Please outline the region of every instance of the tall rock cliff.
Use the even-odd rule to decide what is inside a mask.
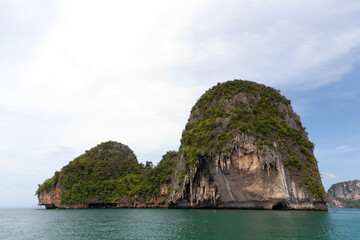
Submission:
[[[329,203],[331,207],[342,208],[360,208],[360,180],[352,180],[354,181],[341,182],[334,184],[329,188],[328,193],[328,194],[330,201]]]
[[[218,84],[202,95],[193,108],[183,133],[179,150],[179,158],[172,181],[170,200],[170,207],[177,208],[233,208],[327,210],[324,190],[322,185],[316,160],[313,154],[314,145],[310,142],[297,114],[292,109],[289,101],[276,90],[250,81],[235,80]]]

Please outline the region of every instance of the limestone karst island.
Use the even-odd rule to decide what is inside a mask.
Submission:
[[[167,152],[157,166],[153,167],[151,163],[139,164],[133,151],[126,145],[111,141],[99,144],[73,160],[38,187],[37,193],[39,204],[49,208],[221,208],[254,209],[270,209],[327,210],[326,195],[321,180],[317,163],[313,153],[314,145],[309,139],[299,117],[292,109],[290,102],[275,89],[249,81],[235,80],[217,84],[203,94],[191,110],[190,117],[183,131],[179,150]]]
[[[329,203],[331,207],[340,208],[360,208],[360,180],[354,180],[352,181],[340,182],[332,185],[329,189],[328,192],[329,199]]]

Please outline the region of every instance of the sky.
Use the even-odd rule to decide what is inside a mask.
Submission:
[[[168,150],[178,150],[180,143],[181,133],[187,121],[191,108],[203,93],[217,83],[235,79],[246,79],[276,88],[292,102],[293,109],[299,114],[311,141],[315,143],[315,155],[318,161],[323,183],[326,189],[336,182],[359,179],[360,159],[360,5],[360,1],[321,0],[317,1],[303,0],[200,0],[196,1],[182,0],[87,1],[73,0],[52,1],[34,0],[2,0],[0,4],[0,207],[36,206],[38,200],[34,194],[38,185],[80,154],[102,142],[112,140],[121,142],[133,149],[140,162],[151,161],[157,164]]]

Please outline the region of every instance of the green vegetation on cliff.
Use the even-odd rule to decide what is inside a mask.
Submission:
[[[72,161],[59,172],[55,172],[53,177],[44,181],[39,187],[35,194],[39,194],[44,191],[49,192],[56,186],[60,187],[62,192],[61,199],[61,203],[78,203],[101,202],[119,202],[123,197],[134,196],[143,199],[160,194],[160,186],[170,180],[173,170],[176,156],[176,152],[168,152],[156,168],[152,168],[152,162],[147,162],[146,166],[138,163],[135,155],[131,149],[125,145],[116,142],[110,141],[101,144],[87,151],[83,154]]]
[[[276,144],[281,148],[282,153],[285,157],[284,164],[292,176],[297,179],[299,183],[311,190],[318,199],[324,199],[324,193],[318,172],[317,163],[313,154],[314,144],[310,142],[304,128],[301,124],[300,119],[291,109],[290,102],[276,90],[267,86],[248,81],[238,80],[234,80],[218,84],[203,94],[192,109],[190,118],[183,132],[181,141],[186,160],[186,169],[190,168],[196,163],[200,156],[210,153],[221,153],[225,154],[229,153],[232,147],[232,141],[237,134],[246,133],[255,136],[257,140],[257,145],[260,149],[266,145],[271,148]]]
[[[342,203],[347,207],[345,208],[360,208],[360,200],[347,199],[343,198],[336,198],[336,200]],[[337,207],[333,204],[335,203],[330,203],[331,208],[332,207]]]
[[[149,178],[148,176],[149,181],[150,189],[149,193],[153,193],[157,194],[161,193],[159,191],[162,184],[169,184],[171,181],[172,176],[174,172],[177,156],[177,152],[175,151],[168,151],[162,158],[158,165],[149,172]]]

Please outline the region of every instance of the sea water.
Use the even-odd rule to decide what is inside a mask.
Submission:
[[[0,239],[24,239],[28,240],[33,239],[84,239],[88,240],[95,239],[332,239],[337,240],[360,239],[360,209],[331,209],[327,212],[295,211],[251,210],[205,210],[199,209],[195,210],[187,209],[91,209],[69,210],[48,210],[40,209],[0,209]]]

